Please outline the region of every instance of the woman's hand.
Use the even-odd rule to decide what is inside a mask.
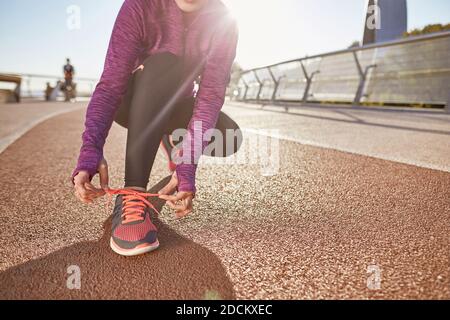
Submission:
[[[103,158],[99,165],[98,169],[100,180],[101,189],[96,188],[90,181],[90,177],[88,172],[84,171],[80,171],[74,178],[74,182],[75,194],[78,199],[82,202],[88,204],[93,203],[94,200],[105,195],[105,190],[109,189],[108,184],[109,186],[108,168],[107,161]]]
[[[191,192],[179,192],[175,195],[171,196],[164,195],[160,195],[160,199],[166,200],[169,207],[175,210],[176,216],[178,218],[183,218],[192,213],[193,209],[193,202],[194,194]]]
[[[191,192],[178,192],[175,196],[174,193],[176,192],[178,185],[178,179],[176,173],[174,173],[169,183],[159,192],[160,195],[160,199],[166,200],[168,206],[174,210],[175,210],[177,218],[182,218],[192,213],[193,209],[193,202],[194,194]]]
[[[177,189],[178,185],[178,180],[176,172],[174,172],[168,184],[162,189],[158,192],[158,194],[163,195],[174,195]]]

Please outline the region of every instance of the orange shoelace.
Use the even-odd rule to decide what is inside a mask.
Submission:
[[[145,219],[144,214],[146,208],[150,208],[154,210],[157,214],[160,214],[158,210],[152,205],[148,198],[153,197],[159,197],[159,195],[157,194],[146,193],[128,189],[111,189],[106,192],[112,198],[113,195],[119,195],[123,196],[122,213],[123,223],[129,223],[133,222],[142,221]]]

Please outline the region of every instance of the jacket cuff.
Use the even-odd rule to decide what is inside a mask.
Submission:
[[[72,174],[72,183],[74,178],[79,172],[84,171],[88,172],[91,180],[98,172],[98,167],[100,162],[103,157],[103,153],[94,149],[82,148],[80,154],[78,161],[77,167],[75,169]]]
[[[195,180],[196,178],[196,171],[197,167],[196,165],[186,164],[180,164],[182,165],[178,165],[176,170],[179,184],[178,185],[178,191],[183,192],[191,192],[195,194],[196,192]]]

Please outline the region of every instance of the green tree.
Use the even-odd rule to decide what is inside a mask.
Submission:
[[[427,34],[439,32],[450,31],[450,23],[444,25],[442,24],[432,24],[428,25],[421,29],[414,29],[408,32],[404,33],[404,37],[418,36]]]

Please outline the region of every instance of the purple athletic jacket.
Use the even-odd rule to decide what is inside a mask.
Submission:
[[[189,125],[185,143],[191,144],[191,159],[176,166],[179,180],[179,190],[195,192],[195,174],[197,167],[196,163],[201,154],[198,149],[204,150],[207,145],[202,138],[206,131],[215,127],[223,104],[227,85],[229,84],[231,67],[235,58],[238,35],[237,26],[226,8],[220,0],[209,0],[208,4],[198,13],[197,17],[187,29],[184,25],[182,12],[174,0],[126,0],[119,13],[112,33],[103,73],[90,102],[87,112],[82,146],[77,166],[72,176],[83,170],[88,172],[93,177],[103,156],[103,148],[116,112],[126,91],[128,82],[133,70],[149,56],[159,53],[170,53],[183,58],[188,70],[194,70],[202,78],[194,107],[194,113]],[[193,125],[197,121],[202,121],[201,129]],[[185,91],[192,95],[192,86]]]

